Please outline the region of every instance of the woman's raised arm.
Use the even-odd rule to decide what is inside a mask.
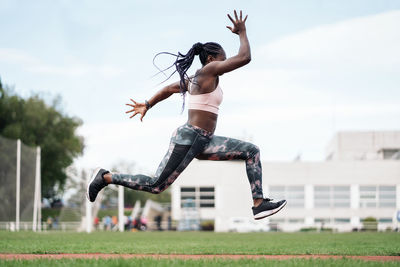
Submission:
[[[240,41],[240,46],[238,54],[223,61],[214,61],[208,64],[204,67],[204,71],[206,71],[214,75],[221,75],[225,73],[229,72],[243,66],[247,64],[251,61],[251,57],[250,46],[247,36],[245,23],[248,17],[247,14],[243,20],[242,15],[242,10],[238,18],[236,10],[234,12],[235,19],[233,19],[228,13],[228,17],[233,24],[233,27],[227,26],[233,33],[239,35]]]

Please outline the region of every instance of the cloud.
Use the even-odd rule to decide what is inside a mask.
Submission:
[[[297,100],[302,99],[325,98],[329,95],[313,89],[308,82],[316,78],[319,72],[315,70],[301,69],[288,69],[282,68],[260,69],[255,69],[239,70],[235,73],[221,79],[221,85],[224,91],[224,102],[243,102],[252,105],[258,102],[276,103],[277,104],[287,103],[293,99]]]
[[[341,104],[336,106],[326,106],[322,105],[318,106],[303,106],[275,107],[259,107],[247,109],[245,113],[239,111],[230,113],[225,115],[225,119],[233,123],[239,121],[246,121],[246,123],[254,123],[256,124],[260,123],[260,116],[249,116],[249,114],[259,114],[262,118],[262,123],[277,122],[284,122],[288,123],[303,120],[327,118],[334,116],[339,119],[354,120],[374,115],[379,116],[391,115],[392,116],[400,115],[400,106],[396,105],[364,105],[360,104],[352,105]]]
[[[375,101],[379,95],[392,93],[397,81],[400,82],[400,33],[396,25],[400,25],[400,10],[343,21],[333,24],[319,26],[287,36],[254,49],[253,55],[254,59],[248,67],[223,76],[220,83],[226,88],[225,100],[237,103],[242,102],[243,106],[266,105],[295,105],[299,104],[312,105],[320,104],[331,105],[338,101],[361,101]],[[393,101],[389,96],[386,101]]]
[[[0,62],[3,62],[13,64],[38,64],[39,62],[37,59],[24,51],[18,50],[19,49],[0,48]]]
[[[36,73],[48,75],[54,75],[67,76],[78,77],[88,75],[97,75],[103,78],[113,78],[125,72],[124,70],[118,67],[111,66],[107,65],[102,65],[98,66],[86,64],[78,64],[66,66],[59,66],[43,64],[39,64],[27,68],[27,70],[33,73]]]
[[[69,64],[59,65],[49,64],[42,61],[41,59],[37,58],[22,50],[16,49],[0,48],[0,62],[4,62],[10,64],[18,65],[26,71],[37,74],[48,75],[52,75],[72,77],[79,77],[89,75],[100,76],[106,78],[113,78],[126,72],[125,70],[119,67],[114,66],[106,64],[96,65],[83,63],[78,60],[74,60],[74,62]]]
[[[356,67],[364,69],[367,68],[391,70],[394,66],[398,66],[400,62],[400,31],[397,29],[400,24],[400,10],[380,14],[352,19],[329,25],[323,25],[294,34],[260,47],[257,52],[262,56],[265,61],[273,65],[283,66],[288,67],[292,66],[303,67],[330,67],[347,69]]]

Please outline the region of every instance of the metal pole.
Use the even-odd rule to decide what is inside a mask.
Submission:
[[[92,222],[93,224],[92,217],[92,206],[89,200],[87,198],[86,200],[86,232],[89,233],[92,231]],[[90,177],[91,176],[87,175],[87,182],[89,182]]]
[[[38,207],[40,207],[39,192],[40,188],[39,187],[40,165],[40,147],[37,147],[36,152],[36,163],[35,182],[34,201],[33,215],[33,219],[32,230],[36,233],[38,220],[37,221],[38,215]]]
[[[38,189],[39,187],[38,194],[38,205],[39,203],[38,212],[38,231],[41,232],[42,228],[41,217],[42,219],[41,206],[41,173],[39,170],[38,181],[38,185],[39,183]],[[41,162],[41,150],[39,150],[39,166]]]
[[[122,186],[118,186],[118,219],[119,231],[123,232],[124,230],[124,187]]]
[[[19,231],[20,217],[20,170],[21,150],[21,141],[19,138],[17,141],[17,159],[16,178],[16,225],[15,230],[18,231]]]

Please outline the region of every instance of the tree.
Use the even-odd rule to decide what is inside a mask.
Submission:
[[[21,139],[22,142],[30,146],[41,146],[41,154],[42,196],[46,198],[53,198],[62,191],[67,177],[66,172],[66,168],[72,163],[74,158],[82,154],[84,146],[84,142],[81,136],[76,135],[75,131],[83,123],[78,117],[70,117],[62,113],[60,109],[60,98],[56,98],[51,105],[46,104],[44,100],[37,94],[25,99],[19,96],[10,88],[2,85],[0,79],[0,135],[14,139]]]

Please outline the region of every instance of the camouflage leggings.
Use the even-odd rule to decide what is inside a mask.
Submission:
[[[253,198],[263,198],[262,185],[262,172],[260,158],[260,152],[257,146],[250,143],[226,137],[216,136],[198,127],[187,124],[180,127],[173,133],[168,151],[161,162],[154,177],[139,174],[135,175],[112,173],[112,183],[125,186],[135,190],[145,191],[156,194],[160,193],[169,187],[185,169],[194,158],[205,160],[245,160],[248,179],[250,183]]]

